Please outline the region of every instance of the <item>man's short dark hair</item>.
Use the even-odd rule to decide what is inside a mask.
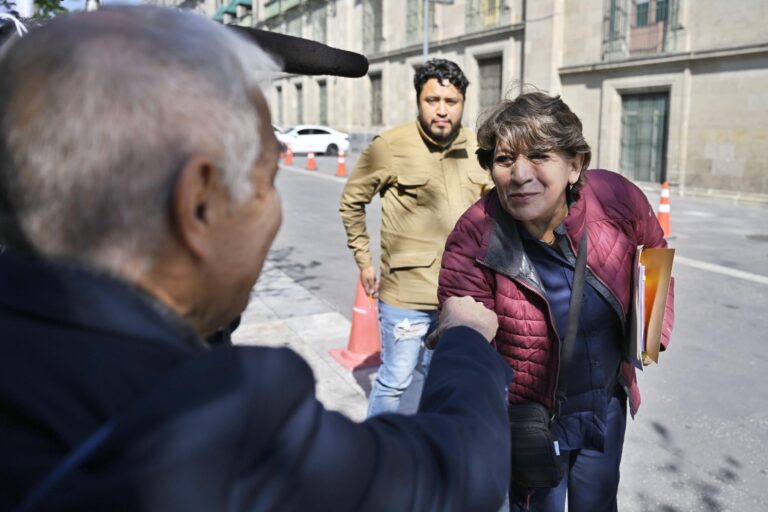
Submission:
[[[432,59],[427,62],[416,71],[414,78],[414,86],[416,90],[418,98],[426,82],[431,79],[437,79],[440,84],[444,86],[444,80],[446,80],[460,91],[463,97],[465,95],[469,82],[460,67],[454,62],[444,59]]]

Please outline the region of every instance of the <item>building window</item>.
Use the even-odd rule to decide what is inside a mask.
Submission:
[[[640,56],[660,53],[672,50],[673,34],[677,9],[677,0],[605,0],[605,5],[603,37],[603,60],[618,60],[636,56]]]
[[[483,111],[495,105],[500,101],[502,94],[502,59],[500,56],[491,58],[478,59],[478,63],[480,83],[480,110]]]
[[[636,15],[635,16],[635,22],[634,27],[640,27],[647,26],[649,21],[648,17],[649,13],[649,8],[650,4],[649,0],[637,0],[635,6]]]
[[[313,39],[318,42],[325,44],[327,43],[327,18],[326,7],[323,6],[312,12],[311,17]]]
[[[626,33],[625,21],[626,19],[626,11],[624,8],[624,3],[619,0],[610,0],[609,5],[609,25],[608,34],[609,38],[613,39],[625,37]]]
[[[655,93],[651,94],[634,94],[622,96],[621,169],[621,173],[633,180],[659,183],[666,180],[667,125],[669,97],[668,93]]]
[[[327,81],[319,81],[318,84],[318,89],[319,95],[318,99],[319,103],[319,124],[324,125],[328,125],[327,106]]]
[[[503,0],[468,0],[466,5],[467,25],[467,31],[470,32],[498,26],[502,24],[503,4]],[[508,19],[503,21],[508,23]]]
[[[381,74],[369,74],[371,89],[371,125],[375,126],[379,126],[383,125],[382,87],[382,78]]]
[[[365,0],[363,7],[363,35],[364,53],[376,53],[382,51],[383,33],[383,10],[382,6],[383,0]]]
[[[276,104],[277,123],[282,127],[284,123],[283,110],[283,89],[279,85],[276,89],[276,100],[277,106]]]
[[[303,88],[302,84],[295,84],[296,98],[296,104],[297,124],[304,124],[304,107]]]
[[[628,54],[628,0],[606,0],[604,17],[603,18],[603,35],[602,56],[603,60],[615,60],[627,58]]]
[[[406,40],[407,44],[415,44],[424,40],[424,30],[423,26],[424,20],[424,0],[407,0],[406,25]],[[432,2],[428,2],[429,16],[430,39],[434,38],[434,31],[435,27],[434,18],[434,10]]]

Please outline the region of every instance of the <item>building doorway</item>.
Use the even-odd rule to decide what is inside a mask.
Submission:
[[[622,95],[621,172],[631,180],[660,183],[666,180],[666,171],[667,133],[669,96],[667,92],[663,93]]]

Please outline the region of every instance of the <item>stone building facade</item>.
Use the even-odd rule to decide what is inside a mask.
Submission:
[[[763,25],[768,16],[768,3],[764,0],[432,0],[428,1],[429,56],[453,59],[463,68],[471,83],[466,97],[465,124],[472,129],[483,110],[503,97],[514,97],[522,86],[561,95],[584,122],[585,135],[593,150],[593,165],[616,170],[639,182],[656,183],[667,181],[681,193],[713,195],[768,204],[768,32]],[[336,47],[364,53],[370,60],[369,76],[359,79],[328,77],[281,76],[274,82],[270,95],[275,124],[322,123],[351,133],[362,144],[373,134],[416,117],[416,99],[412,83],[413,71],[423,62],[424,0],[249,0],[204,0],[197,9],[225,23],[238,23],[314,39]]]

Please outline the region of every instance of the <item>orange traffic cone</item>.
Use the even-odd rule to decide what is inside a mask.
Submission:
[[[346,175],[345,155],[343,150],[340,150],[338,154],[338,160],[336,176],[341,177],[345,177]]]
[[[375,299],[367,295],[364,290],[359,278],[355,302],[353,309],[352,325],[347,347],[343,349],[330,349],[330,355],[346,369],[353,369],[376,365],[380,363],[380,352],[381,342],[377,308]]]
[[[292,149],[291,148],[288,144],[284,153],[284,165],[288,166],[292,165],[293,155]]]
[[[315,153],[310,151],[308,154],[307,159],[307,170],[317,170],[317,166],[315,158]]]
[[[671,222],[670,215],[671,211],[669,186],[666,180],[662,185],[659,208],[658,211],[658,221],[663,230],[664,237],[671,237]]]

